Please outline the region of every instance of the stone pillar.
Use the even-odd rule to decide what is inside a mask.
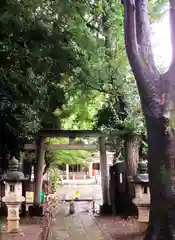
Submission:
[[[42,190],[43,173],[44,167],[44,163],[45,159],[44,158],[45,154],[44,143],[44,138],[40,137],[38,140],[37,144],[36,155],[36,169],[35,173],[36,173],[35,179],[34,196],[34,205],[40,205],[40,193]]]
[[[106,214],[112,211],[112,209],[110,205],[109,192],[109,170],[107,160],[106,150],[105,141],[105,137],[100,137],[99,139],[100,157],[100,162],[101,178],[102,190],[103,204],[100,209],[100,210],[102,214]]]
[[[66,164],[66,180],[69,180],[69,164]]]
[[[89,164],[89,178],[92,178],[92,167],[93,163],[91,161]]]

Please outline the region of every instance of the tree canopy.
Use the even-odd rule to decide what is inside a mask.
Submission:
[[[143,120],[139,104],[139,99],[133,76],[130,70],[124,46],[123,27],[123,9],[119,0],[102,1],[65,1],[61,0],[53,2],[49,0],[39,1],[28,0],[26,1],[8,0],[1,3],[0,16],[0,24],[1,34],[0,47],[1,61],[0,118],[1,124],[0,129],[1,135],[0,154],[3,159],[7,151],[15,152],[19,145],[27,138],[33,138],[34,134],[41,128],[48,128],[61,127],[65,129],[99,128],[113,135],[115,140],[118,136],[122,137],[128,134],[140,134],[144,129]],[[153,20],[157,19],[163,14],[166,1],[149,1],[150,14]]]
[[[1,3],[0,17],[1,41],[0,39],[1,67],[0,69],[1,73],[0,106],[1,136],[1,156],[7,151],[13,152],[20,142],[26,138],[31,136],[42,127],[47,127],[60,126],[59,122],[59,118],[54,116],[54,111],[62,106],[66,101],[65,91],[62,79],[66,76],[74,76],[74,73],[80,65],[80,60],[76,49],[72,43],[66,28],[64,18],[59,18],[55,10],[55,5],[52,5],[50,1],[23,1],[9,0]]]

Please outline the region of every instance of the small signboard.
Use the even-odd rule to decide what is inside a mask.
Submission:
[[[34,201],[34,192],[26,192],[26,203],[33,203]]]
[[[27,190],[26,195],[26,203],[28,203],[29,204],[34,202],[34,192],[28,192]],[[40,194],[40,200],[42,204],[44,203],[45,199],[45,194],[46,193],[42,192]]]

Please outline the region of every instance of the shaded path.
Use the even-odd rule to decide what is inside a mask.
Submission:
[[[56,220],[53,227],[53,236],[52,240],[115,240],[141,240],[144,238],[138,232],[137,223],[135,219],[125,220],[120,219],[115,216],[107,217],[94,217],[88,212],[89,206],[87,202],[78,202],[75,204],[76,208],[76,214],[67,216],[69,207],[69,204],[65,203],[60,205],[60,208],[56,217]],[[98,207],[101,203],[101,186],[97,185],[79,185],[78,188],[80,192],[80,198],[85,198],[96,197],[96,206]],[[62,187],[57,190],[57,194],[60,199],[65,199],[66,194],[69,199],[73,196],[73,185],[68,185]]]
[[[66,204],[67,205],[62,205],[59,212],[58,213],[55,224],[53,232],[53,239],[51,240],[81,240],[79,239],[88,240],[92,239],[101,240],[105,239],[108,240],[112,240],[112,238],[103,232],[100,228],[96,223],[91,215],[87,212],[79,212],[74,215],[70,215],[66,216],[68,211],[68,205]]]
[[[85,210],[85,211],[78,212],[74,215],[67,215],[68,211],[68,204],[62,204],[56,218],[56,221],[53,228],[53,236],[52,240],[110,240],[133,240],[131,239],[137,240],[141,240],[142,238],[137,229],[136,220],[132,219],[126,221],[115,217],[94,217]]]

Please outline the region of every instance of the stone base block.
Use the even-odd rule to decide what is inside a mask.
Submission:
[[[139,206],[138,207],[138,222],[148,222],[149,220],[149,206],[142,205],[144,206],[141,205]]]
[[[19,220],[8,220],[8,230],[7,228],[8,233],[18,233],[20,231],[19,226]]]
[[[100,206],[100,215],[112,215],[112,206],[107,204],[104,204]]]
[[[44,215],[44,209],[42,205],[32,205],[34,206],[30,206],[29,209],[29,216],[39,216],[39,217]]]
[[[150,205],[149,198],[147,197],[140,199],[135,198],[133,201],[136,206],[137,206],[138,210],[138,227],[140,232],[145,232],[148,226],[149,218]]]

